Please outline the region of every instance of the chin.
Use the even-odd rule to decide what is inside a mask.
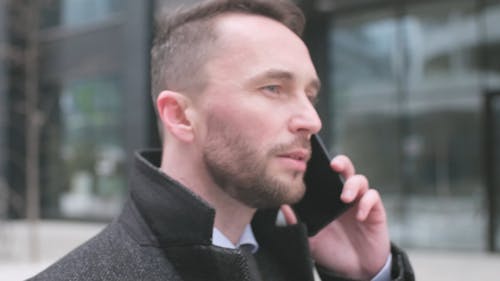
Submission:
[[[287,203],[283,203],[286,204],[294,204],[300,201],[304,196],[305,192],[301,192],[300,194],[295,195],[292,197],[290,197]]]
[[[295,183],[288,185],[292,187],[288,187],[286,191],[284,191],[283,197],[283,203],[281,204],[294,204],[300,201],[304,196],[306,189],[306,188],[302,181],[300,184],[293,182]]]

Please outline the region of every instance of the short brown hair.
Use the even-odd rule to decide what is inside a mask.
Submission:
[[[293,2],[282,0],[214,0],[204,2],[188,9],[178,11],[171,16],[161,16],[157,19],[151,57],[152,95],[154,102],[159,93],[164,90],[182,91],[195,89],[200,90],[204,85],[202,69],[208,59],[217,38],[213,26],[213,19],[220,15],[228,13],[238,13],[260,15],[273,19],[283,24],[300,37],[304,28],[305,18],[302,12]]]

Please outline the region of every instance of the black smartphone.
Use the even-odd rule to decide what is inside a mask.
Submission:
[[[321,139],[318,135],[311,136],[311,143],[312,155],[307,165],[307,169],[304,178],[306,189],[304,197],[297,203],[292,206],[299,219],[306,224],[309,236],[313,236],[320,230],[348,209],[353,204],[347,204],[341,201],[340,196],[344,185],[341,176],[330,167],[330,163],[331,159]]]

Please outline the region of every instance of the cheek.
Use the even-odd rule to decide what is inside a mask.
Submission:
[[[240,98],[233,96],[227,97],[223,100],[216,98],[208,102],[204,110],[206,113],[205,131],[204,136],[213,135],[214,132],[210,132],[210,127],[224,127],[226,132],[230,130],[231,132],[245,138],[249,144],[264,146],[268,145],[271,146],[269,142],[277,141],[281,138],[277,137],[287,130],[287,122],[286,117],[288,113],[284,112],[283,106],[270,103],[268,100],[258,96],[247,96]]]
[[[220,122],[225,124],[227,126],[239,131],[241,134],[250,135],[261,135],[266,134],[267,131],[276,131],[276,129],[272,128],[273,123],[273,119],[269,112],[258,108],[258,105],[252,106],[234,106],[224,105],[226,106],[221,106],[214,110],[212,115]]]

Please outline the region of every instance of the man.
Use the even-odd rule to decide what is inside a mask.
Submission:
[[[414,280],[413,273],[405,255],[390,245],[384,208],[378,193],[369,187],[365,177],[356,174],[350,160],[344,156],[336,157],[330,165],[346,179],[341,197],[344,202],[354,204],[353,208],[308,240],[304,225],[298,221],[289,205],[300,200],[305,191],[303,177],[310,154],[310,137],[321,129],[321,122],[314,107],[320,83],[306,47],[299,36],[304,26],[303,15],[297,7],[286,1],[221,0],[205,3],[179,13],[159,25],[152,52],[153,95],[163,134],[163,152],[143,152],[136,155],[136,174],[132,180],[130,197],[122,214],[101,233],[34,278],[40,280],[315,280],[316,267],[323,280]],[[284,215],[286,225],[275,225],[277,209]]]

